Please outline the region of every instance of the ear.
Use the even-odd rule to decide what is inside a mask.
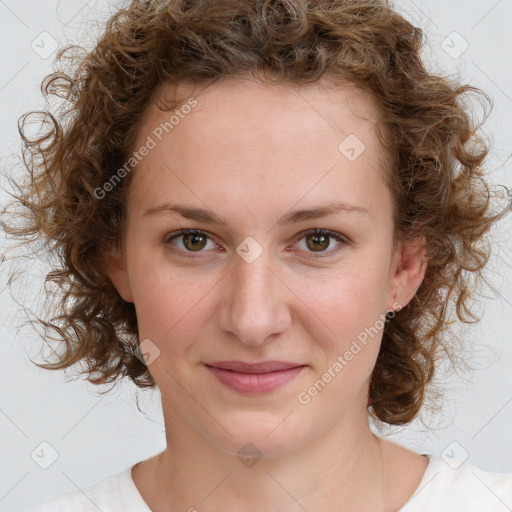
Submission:
[[[133,302],[133,296],[126,264],[126,262],[120,249],[116,248],[117,249],[111,249],[107,254],[105,258],[107,273],[112,283],[123,300],[127,302]]]
[[[426,247],[426,241],[424,236],[420,236],[398,243],[398,245],[393,264],[391,279],[391,292],[388,301],[387,311],[399,310],[406,306],[414,296],[423,281],[427,267],[427,261],[425,257]]]

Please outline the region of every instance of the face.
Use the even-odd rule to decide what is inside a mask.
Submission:
[[[129,194],[123,250],[109,259],[110,276],[123,299],[135,303],[140,337],[153,354],[149,369],[161,391],[167,430],[191,430],[221,450],[234,453],[250,441],[267,456],[276,456],[308,444],[335,428],[350,429],[367,422],[367,399],[369,379],[379,351],[386,311],[403,307],[417,291],[425,269],[418,254],[402,245],[392,248],[392,199],[383,177],[385,157],[374,130],[376,113],[370,99],[354,87],[328,87],[324,83],[301,89],[230,80],[218,83],[198,93],[190,90],[197,102],[159,141],[158,130],[173,114],[151,106],[140,129],[137,149],[153,138],[155,144],[136,166]],[[271,367],[241,367],[232,362],[255,364],[270,361],[291,364]]]

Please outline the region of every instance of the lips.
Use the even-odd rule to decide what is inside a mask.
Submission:
[[[239,361],[217,361],[219,362],[208,363],[207,366],[243,373],[259,374],[286,370],[302,366],[301,364],[288,362],[274,361],[266,361],[258,363],[247,363]]]
[[[212,375],[225,386],[236,392],[248,395],[253,395],[272,392],[284,386],[291,381],[305,369],[307,365],[301,365],[296,363],[277,361],[266,361],[258,363],[249,363],[238,361],[216,361],[205,365]]]

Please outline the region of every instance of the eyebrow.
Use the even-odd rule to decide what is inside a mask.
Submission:
[[[343,212],[369,216],[368,210],[360,206],[352,205],[344,203],[331,203],[324,206],[307,209],[302,209],[289,212],[284,215],[278,220],[277,224],[282,225],[302,222],[309,220],[321,218]],[[188,219],[200,222],[219,225],[227,227],[227,222],[209,209],[190,207],[185,205],[164,203],[162,205],[148,209],[143,213],[143,217],[148,216],[152,216],[165,213],[168,214],[176,213]]]

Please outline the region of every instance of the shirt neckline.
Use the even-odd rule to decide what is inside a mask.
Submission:
[[[122,489],[121,495],[127,497],[127,501],[134,512],[152,512],[148,505],[144,500],[137,487],[132,477],[132,469],[139,463],[136,463],[125,470],[123,480],[121,485]],[[439,472],[439,462],[440,456],[436,456],[431,454],[420,454],[428,459],[428,463],[420,482],[411,496],[407,501],[397,512],[407,512],[407,507],[435,477]],[[136,505],[137,509],[133,509],[133,505]]]
[[[151,512],[151,510],[138,489],[132,477],[132,470],[139,462],[136,463],[125,470],[122,480],[120,484],[122,497],[126,496],[126,509],[135,512]]]
[[[429,461],[420,482],[411,496],[397,512],[409,512],[409,507],[413,501],[415,505],[421,504],[424,499],[420,497],[418,502],[416,500],[421,494],[424,489],[429,485],[440,472],[440,463],[442,459],[440,455],[428,454],[420,454],[426,457]]]

